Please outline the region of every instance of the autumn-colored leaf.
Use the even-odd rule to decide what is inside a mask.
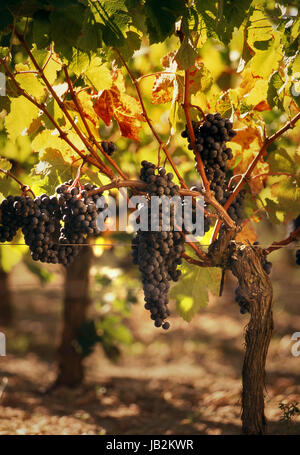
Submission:
[[[182,100],[183,91],[182,87],[179,81],[180,76],[176,74],[178,67],[177,61],[175,59],[175,52],[171,52],[164,56],[161,60],[162,65],[165,69],[165,72],[160,72],[156,74],[152,90],[152,95],[151,102],[154,104],[161,104],[173,101],[173,102]]]
[[[235,148],[234,156],[229,166],[237,162],[237,163],[233,170],[234,174],[243,174],[256,156],[258,154],[263,142],[263,140],[260,129],[257,127],[249,124],[247,127],[236,130],[237,134],[232,140],[232,142],[237,144],[241,147]],[[253,194],[257,194],[264,186],[265,177],[257,178],[252,178],[257,175],[262,174],[267,174],[269,171],[269,164],[262,159],[257,164],[251,175],[251,179],[249,182],[250,187]],[[240,161],[236,161],[239,156],[243,157]]]
[[[98,123],[98,119],[94,109],[92,100],[91,96],[88,92],[84,91],[80,91],[77,95],[77,98],[82,110],[85,117],[87,119],[91,122],[96,126]]]
[[[212,84],[212,77],[209,71],[199,57],[198,57],[193,65],[189,71],[189,77],[190,81],[189,88],[191,94],[196,94],[200,89],[203,93],[210,88]]]
[[[268,111],[272,109],[271,108],[267,101],[265,100],[262,101],[255,106],[254,106],[253,110],[260,111],[260,112],[264,111]]]
[[[112,89],[110,90],[104,90],[100,96],[100,97],[96,98],[96,100],[94,104],[94,109],[96,113],[104,122],[107,126],[109,125],[113,116],[114,111],[113,106],[113,98]]]
[[[163,72],[156,75],[152,90],[152,95],[151,102],[154,104],[161,104],[171,102],[173,97],[174,83],[175,79],[175,75]]]
[[[246,126],[248,127],[234,130],[236,131],[236,135],[231,141],[236,143],[240,145],[243,151],[244,150],[249,149],[253,141],[257,140],[258,145],[259,147],[261,146],[263,141],[261,135],[261,130],[253,126]]]
[[[120,128],[121,134],[125,137],[138,140],[139,131],[141,127],[141,123],[144,119],[141,106],[137,99],[127,94],[126,91],[124,78],[120,70],[114,70],[113,75],[113,83],[110,89],[104,90],[94,98],[94,109],[97,115],[104,121],[107,126],[110,123],[112,118],[115,118]]]
[[[236,241],[243,243],[247,243],[247,242],[251,243],[251,244],[257,240],[257,233],[256,233],[252,224],[246,220],[244,220],[242,224],[242,228],[240,232],[238,233],[236,237]]]

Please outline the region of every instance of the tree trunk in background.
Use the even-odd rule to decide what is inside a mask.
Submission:
[[[61,342],[58,352],[59,354],[59,370],[57,380],[57,384],[73,387],[81,383],[84,377],[83,361],[82,357],[76,348],[76,339],[78,330],[86,321],[88,307],[90,302],[89,293],[89,273],[93,255],[91,246],[83,246],[79,254],[71,264],[66,268],[65,283],[64,309],[63,318],[63,330]]]
[[[11,325],[13,315],[12,300],[11,294],[9,286],[9,274],[5,272],[0,268],[0,325],[7,326]]]
[[[266,421],[264,410],[265,371],[267,354],[272,334],[273,326],[272,304],[273,298],[272,285],[268,276],[262,268],[260,252],[255,250],[249,246],[236,244],[232,256],[231,270],[238,279],[242,294],[250,303],[250,320],[246,330],[245,339],[245,354],[242,375],[243,382],[242,399],[242,429],[244,434],[264,434],[266,431]]]

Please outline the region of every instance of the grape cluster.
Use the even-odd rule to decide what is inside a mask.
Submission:
[[[0,232],[0,242],[12,241],[16,234],[19,228],[22,226],[24,217],[26,217],[33,212],[33,203],[31,197],[13,196],[9,196],[3,200],[0,206],[1,221]]]
[[[101,193],[89,196],[89,191],[94,189],[96,185],[85,184],[83,190],[73,186],[73,181],[71,180],[57,187],[55,195],[50,196],[43,194],[33,199],[28,196],[10,196],[1,203],[1,212],[0,241],[11,241],[16,234],[18,229],[22,228],[25,241],[30,249],[33,260],[50,263],[68,265],[79,252],[80,245],[86,242],[87,236],[97,236],[100,232],[97,226],[97,217],[108,205],[104,205],[101,209],[97,207],[97,201],[102,195]]]
[[[217,188],[223,188],[227,170],[227,160],[233,157],[231,149],[226,146],[226,142],[236,135],[232,128],[232,123],[227,119],[223,119],[220,114],[216,114],[208,114],[205,121],[201,124],[200,122],[193,122],[193,126],[195,137],[195,149],[200,155],[202,159],[208,180],[211,181],[211,186],[212,190],[217,191]],[[186,127],[181,136],[188,138],[189,143],[191,141]],[[192,149],[191,143],[188,148]]]
[[[181,232],[175,230],[175,213],[173,204],[168,208],[163,206],[163,198],[175,196],[179,195],[179,188],[173,181],[173,174],[169,173],[162,167],[158,168],[157,173],[155,165],[143,160],[140,175],[140,179],[147,184],[147,192],[149,196],[160,196],[159,214],[154,213],[149,200],[148,209],[148,225],[151,226],[151,223],[157,223],[158,231],[138,231],[132,242],[132,254],[133,262],[138,265],[142,275],[142,279],[145,301],[145,308],[150,311],[152,319],[156,327],[161,327],[166,330],[170,327],[169,321],[165,321],[170,314],[168,306],[168,293],[170,285],[169,281],[177,281],[181,275],[181,271],[176,269],[181,262],[181,256],[184,251],[184,239]],[[168,231],[163,224],[163,215],[170,216],[170,225]]]
[[[250,303],[245,299],[241,293],[241,289],[238,286],[235,290],[235,300],[238,304],[240,307],[240,313],[243,314],[250,312]],[[263,258],[261,263],[264,270],[266,274],[270,275],[272,268],[272,264],[271,262],[267,260],[266,256]],[[258,247],[261,245],[258,241],[253,242],[253,246]]]
[[[231,149],[227,147],[226,142],[231,140],[236,134],[233,128],[232,122],[228,119],[222,118],[220,113],[208,114],[205,121],[201,124],[200,122],[192,122],[195,138],[195,151],[200,154],[202,160],[204,165],[204,169],[207,177],[210,182],[210,188],[214,191],[216,200],[222,205],[225,204],[234,188],[227,189],[226,179],[226,175],[228,171],[228,166],[227,161],[232,159],[233,155]],[[237,224],[240,224],[243,218],[245,190],[242,190],[228,209],[228,213]],[[187,128],[182,133],[183,137],[188,139],[189,143],[188,149],[192,149]],[[199,173],[197,163],[196,168]]]
[[[117,147],[115,143],[111,141],[102,141],[101,144],[102,147],[105,153],[107,153],[110,157],[117,149]]]

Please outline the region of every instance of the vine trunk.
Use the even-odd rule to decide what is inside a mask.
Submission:
[[[250,246],[233,243],[234,249],[231,253],[231,269],[233,273],[238,279],[242,295],[247,299],[250,304],[250,320],[246,328],[245,339],[245,353],[242,374],[243,387],[242,388],[242,430],[244,434],[265,434],[267,429],[264,408],[265,374],[266,362],[267,354],[272,334],[273,326],[273,319],[272,308],[273,294],[271,281],[262,266],[262,253],[260,249],[256,250]]]

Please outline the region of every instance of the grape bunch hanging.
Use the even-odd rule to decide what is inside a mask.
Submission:
[[[206,175],[210,183],[210,188],[214,191],[216,200],[224,206],[234,188],[228,189],[227,184],[228,165],[227,161],[232,159],[233,155],[231,149],[227,146],[226,142],[231,140],[237,134],[233,129],[232,123],[229,119],[223,118],[219,113],[206,115],[206,119],[203,123],[199,122],[192,122],[193,129],[195,137],[195,150],[200,156],[203,162]],[[242,223],[243,216],[245,191],[242,190],[228,209],[229,216],[238,224]],[[189,142],[188,148],[193,150],[187,128],[182,133],[182,137],[187,138]],[[197,164],[195,168],[199,171]]]
[[[86,242],[87,237],[99,235],[100,232],[97,227],[97,218],[107,206],[104,205],[101,209],[97,207],[97,199],[103,197],[101,193],[89,196],[89,192],[97,186],[86,183],[83,188],[72,185],[74,181],[70,180],[57,187],[55,195],[50,196],[43,194],[33,199],[27,195],[23,196],[9,196],[3,200],[0,206],[1,219],[0,232],[0,242],[12,241],[20,227],[26,243],[29,247],[33,260],[49,263],[69,265],[79,252],[80,246]]]
[[[150,311],[152,319],[156,327],[161,327],[166,330],[171,326],[166,320],[170,313],[168,306],[168,293],[170,285],[169,281],[176,281],[180,278],[181,271],[176,269],[181,262],[181,256],[184,251],[184,238],[181,232],[175,229],[175,219],[174,206],[170,204],[169,208],[163,205],[161,198],[158,215],[153,212],[149,203],[148,218],[148,226],[151,226],[151,222],[157,224],[158,230],[138,231],[132,242],[132,252],[133,262],[138,265],[141,273],[145,300],[145,308]],[[140,175],[140,179],[147,184],[146,192],[149,197],[154,196],[163,196],[168,198],[179,195],[179,188],[173,181],[173,174],[169,173],[162,167],[156,169],[155,165],[143,160]],[[170,217],[170,223],[169,230],[164,230],[163,219],[164,214]],[[165,210],[169,211],[167,214]]]

